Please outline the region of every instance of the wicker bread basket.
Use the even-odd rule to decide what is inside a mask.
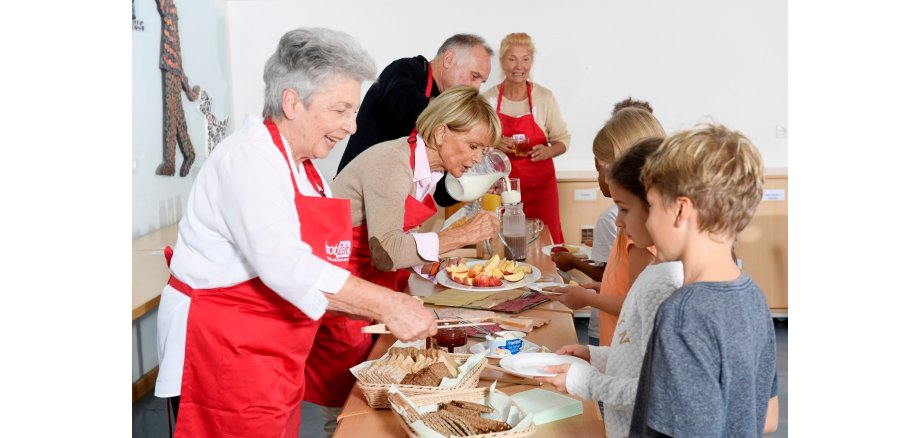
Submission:
[[[398,389],[408,396],[424,394],[436,394],[459,389],[475,388],[478,384],[480,375],[488,362],[485,358],[470,369],[462,379],[454,385],[447,387],[438,387],[407,385],[396,385]],[[369,406],[376,409],[386,409],[390,407],[390,403],[388,399],[388,390],[392,384],[375,384],[362,382],[360,378],[357,378],[357,385],[364,395]],[[453,354],[449,353],[447,354],[459,364],[465,363],[472,355],[468,354]]]
[[[479,403],[489,392],[489,387],[474,388],[454,390],[428,394],[410,396],[406,397],[416,406],[420,408],[425,406],[436,405],[441,402],[448,402],[456,400],[469,401]],[[519,431],[508,431],[474,435],[468,436],[471,438],[518,438],[527,437],[535,434],[536,430],[536,425],[532,423],[526,428]],[[405,418],[396,412],[395,408],[390,409],[398,419],[400,424],[410,438],[418,438],[413,429],[409,426],[409,422],[413,422],[420,419],[415,412],[408,411]],[[520,408],[512,399],[511,403]]]

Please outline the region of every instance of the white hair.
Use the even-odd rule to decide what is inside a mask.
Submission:
[[[299,28],[288,32],[282,36],[276,50],[266,62],[263,75],[265,91],[263,118],[282,115],[282,94],[285,89],[293,89],[298,93],[304,104],[308,105],[313,93],[330,79],[340,74],[358,81],[374,80],[376,76],[376,67],[373,59],[359,44],[355,38],[343,32],[324,28]]]

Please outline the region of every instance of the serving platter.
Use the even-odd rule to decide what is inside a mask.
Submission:
[[[541,271],[535,266],[521,262],[517,262],[517,266],[530,266],[532,273],[525,273],[524,277],[520,280],[515,282],[509,282],[503,279],[501,280],[502,286],[486,287],[480,287],[463,284],[458,283],[449,278],[449,273],[445,270],[441,270],[436,276],[436,281],[443,286],[457,290],[475,292],[502,291],[525,287],[534,282],[542,276]],[[485,260],[466,260],[466,265],[470,268],[477,265],[484,265],[489,262]]]

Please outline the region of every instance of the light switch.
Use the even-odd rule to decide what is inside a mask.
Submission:
[[[785,200],[785,189],[764,189],[763,192],[762,201],[781,201]]]
[[[775,134],[776,138],[786,138],[788,133],[786,126],[782,125],[777,125],[775,128]]]
[[[575,189],[574,192],[574,197],[575,201],[597,201],[597,189]]]

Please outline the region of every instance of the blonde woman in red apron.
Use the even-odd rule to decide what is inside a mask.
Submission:
[[[370,323],[366,320],[350,318],[346,316],[327,313],[321,321],[314,347],[305,368],[306,388],[303,400],[327,408],[342,408],[356,379],[348,370],[366,359],[373,345],[372,337],[359,331]],[[350,261],[346,267],[356,276],[396,291],[404,291],[410,274],[405,268],[392,272],[377,271],[370,261],[366,223],[351,228],[350,235],[352,243]],[[430,193],[420,201],[410,195],[405,196],[403,232],[407,232],[419,226],[438,211]],[[327,413],[324,428],[329,436],[334,429],[338,410],[323,409]],[[408,153],[413,173],[415,169],[416,132],[414,128],[409,137]],[[432,70],[429,65],[425,97],[430,98],[433,84]]]
[[[437,212],[431,193],[446,171],[458,177],[480,160],[485,149],[497,143],[500,136],[500,124],[492,107],[471,87],[461,86],[450,89],[431,101],[417,120],[418,127],[409,136],[377,144],[359,155],[334,179],[333,188],[336,197],[350,200],[354,240],[349,270],[355,275],[372,282],[400,291],[406,288],[411,271],[430,278],[437,273],[439,254],[493,237],[498,233],[498,221],[494,214],[484,212],[460,227],[447,231],[423,233],[415,229]],[[306,368],[308,386],[304,399],[328,407],[342,406],[355,380],[347,369],[365,360],[371,345],[370,337],[359,332],[365,321],[348,321],[328,325],[325,319]]]
[[[520,178],[522,200],[527,218],[540,218],[549,230],[554,243],[563,243],[563,238],[559,210],[559,200],[553,158],[564,153],[571,139],[555,99],[549,90],[528,80],[533,61],[534,47],[531,38],[525,33],[512,33],[503,38],[499,52],[499,59],[505,78],[502,83],[486,91],[483,96],[495,103],[495,107],[502,124],[502,139],[497,148],[506,153],[512,160],[511,178]]]
[[[314,347],[307,361],[305,372],[307,383],[303,400],[325,407],[342,407],[356,379],[348,369],[366,360],[373,345],[371,336],[359,331],[370,323],[366,320],[350,318],[346,316],[327,313],[321,321]],[[351,241],[351,256],[347,268],[356,276],[396,291],[402,291],[406,288],[410,274],[406,268],[391,272],[379,272],[371,262],[366,223],[348,230]],[[437,209],[431,195],[427,194],[422,202],[409,195],[405,198],[403,233],[416,228],[436,213]],[[414,129],[410,137],[408,152],[413,172],[415,168],[416,134]]]
[[[383,320],[404,339],[417,339],[437,332],[430,314],[411,299],[351,276],[345,268],[350,257],[349,201],[329,198],[329,188],[310,160],[324,158],[339,139],[355,131],[354,112],[359,104],[361,81],[374,78],[373,61],[348,34],[322,29],[300,29],[286,33],[266,66],[265,120],[248,117],[241,129],[219,144],[197,175],[189,197],[188,213],[180,223],[176,251],[166,250],[171,276],[161,298],[158,316],[158,341],[160,364],[156,396],[180,398],[175,436],[198,437],[296,437],[299,431],[300,405],[304,388],[303,369],[323,314],[329,309]]]

